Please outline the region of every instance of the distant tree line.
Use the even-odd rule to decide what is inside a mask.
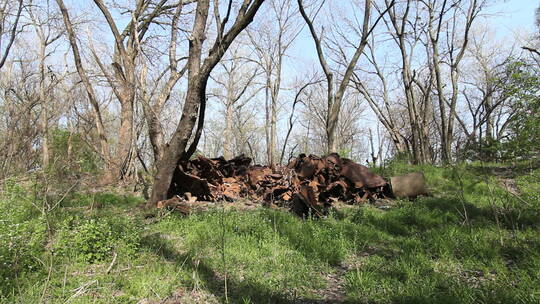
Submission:
[[[212,157],[245,154],[257,162],[270,164],[285,163],[296,153],[322,154],[336,152],[359,161],[379,165],[386,159],[401,157],[413,163],[449,164],[469,160],[495,161],[538,157],[540,116],[540,9],[535,10],[537,32],[521,37],[502,38],[496,35],[487,12],[494,2],[486,0],[360,0],[334,1],[308,0],[143,0],[104,2],[66,3],[62,1],[0,0],[0,174],[2,178],[24,172],[41,170],[97,176],[102,183],[137,182],[147,176],[153,178],[151,203],[164,199],[178,162],[200,153]]]

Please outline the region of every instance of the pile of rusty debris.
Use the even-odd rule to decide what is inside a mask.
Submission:
[[[386,180],[370,171],[367,167],[356,163],[350,159],[342,158],[337,154],[331,154],[323,157],[301,154],[286,166],[275,165],[271,166],[251,165],[251,158],[241,156],[228,160],[221,158],[210,159],[200,156],[194,159],[183,162],[176,168],[169,192],[170,200],[159,202],[158,207],[172,207],[183,213],[189,213],[192,205],[200,201],[214,202],[219,201],[236,201],[243,198],[269,206],[276,206],[286,207],[298,215],[303,216],[309,214],[316,216],[322,216],[327,208],[337,201],[353,204],[357,204],[376,199],[394,198],[390,185]]]

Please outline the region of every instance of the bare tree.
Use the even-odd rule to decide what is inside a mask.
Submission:
[[[52,71],[50,67],[46,66],[46,60],[53,54],[49,50],[51,45],[61,38],[64,33],[58,24],[62,22],[56,15],[56,14],[47,7],[41,13],[41,10],[34,14],[34,10],[38,10],[38,6],[33,6],[28,9],[29,15],[39,43],[38,55],[39,65],[39,101],[41,106],[40,119],[40,126],[42,134],[42,140],[41,144],[42,154],[42,167],[47,168],[50,163],[50,155],[48,139],[49,137],[49,126],[50,112],[53,111],[51,95],[52,91],[59,83],[65,75],[61,77]]]
[[[410,0],[408,0],[400,15],[396,11],[396,7],[389,9],[388,17],[390,25],[387,24],[389,29],[393,31],[394,35],[394,40],[399,48],[401,57],[401,70],[403,90],[405,97],[412,138],[410,141],[413,159],[414,163],[422,163],[428,160],[427,144],[425,141],[427,133],[425,121],[427,116],[421,116],[429,114],[426,108],[418,108],[417,95],[415,91],[415,85],[419,87],[420,91],[426,92],[430,90],[431,80],[424,84],[417,79],[411,66],[411,62],[415,54],[414,51],[420,40],[418,33],[413,32],[417,29],[418,15],[414,16],[414,23],[409,21],[409,14],[413,8]],[[406,39],[406,33],[412,37],[412,39]],[[386,0],[385,2],[388,9],[389,2]],[[411,29],[408,29],[408,24]]]
[[[5,64],[11,49],[13,45],[19,31],[19,23],[23,8],[23,0],[14,1],[10,0],[2,0],[0,3],[0,71]]]
[[[177,5],[171,23],[170,36],[170,40],[167,53],[168,57],[168,64],[162,72],[160,72],[157,78],[152,80],[154,83],[150,89],[147,84],[146,75],[147,66],[145,65],[141,74],[142,101],[144,113],[148,127],[148,133],[154,156],[154,161],[157,162],[163,154],[164,140],[164,136],[163,127],[160,121],[163,110],[166,104],[169,100],[174,87],[183,76],[188,68],[186,64],[180,69],[178,65],[181,60],[188,59],[185,57],[178,58],[177,51],[179,26],[178,24],[185,3],[181,0]],[[164,84],[160,85],[160,80],[168,75]],[[142,53],[142,50],[137,51]]]
[[[112,160],[117,176],[121,178],[132,174],[134,154],[134,105],[138,83],[137,60],[140,49],[139,45],[144,39],[151,25],[161,16],[171,10],[175,10],[177,16],[183,5],[194,2],[193,0],[182,1],[178,4],[168,5],[166,0],[161,0],[157,2],[151,1],[137,0],[134,8],[130,8],[131,20],[121,32],[109,8],[102,0],[94,0],[95,5],[99,8],[109,27],[114,39],[114,50],[111,63],[112,71],[108,69],[98,56],[93,56],[121,105],[120,118],[119,138],[115,155]],[[179,77],[173,73],[172,79]]]
[[[375,75],[375,79],[371,81],[361,78],[361,73],[355,72],[352,80],[356,90],[362,95],[378,119],[385,128],[389,135],[398,153],[407,153],[409,145],[407,141],[408,136],[405,132],[405,121],[398,116],[398,112],[395,105],[391,100],[391,89],[389,85],[388,77],[383,67],[381,67],[375,55],[374,42],[371,42],[368,46],[369,51],[367,55],[368,62],[372,65],[373,71],[365,70],[363,74],[370,74]]]
[[[73,54],[75,66],[78,74],[85,88],[88,98],[93,110],[94,120],[100,144],[100,154],[109,168],[111,161],[109,143],[106,135],[100,106],[97,95],[88,75],[86,70],[82,64],[82,58],[79,49],[79,47],[74,29],[67,9],[63,1],[64,0],[56,0],[57,3],[62,14],[65,27]],[[107,179],[114,178],[108,175]]]
[[[336,130],[343,97],[348,86],[358,61],[363,53],[368,41],[368,38],[386,11],[379,15],[377,19],[371,25],[372,0],[365,0],[363,20],[360,37],[360,41],[354,45],[355,51],[351,58],[347,60],[345,51],[340,50],[345,60],[344,64],[346,67],[340,80],[336,79],[335,74],[330,67],[327,58],[323,49],[323,42],[313,23],[313,17],[309,17],[306,12],[302,0],[297,0],[300,10],[302,16],[308,26],[317,51],[319,62],[326,78],[327,86],[327,115],[325,118],[326,140],[327,152],[336,152],[338,149],[336,138]],[[392,0],[391,7],[396,0]]]
[[[486,27],[480,27],[471,38],[471,45],[467,53],[465,67],[462,71],[460,97],[463,101],[456,119],[461,128],[462,134],[457,133],[456,147],[459,157],[485,157],[491,155],[480,155],[486,151],[484,147],[503,141],[507,133],[507,127],[514,117],[515,109],[511,105],[512,69],[510,68],[518,56],[515,52],[515,46],[507,41],[496,40],[494,33]]]
[[[429,55],[435,76],[436,88],[439,111],[442,162],[449,163],[452,159],[452,146],[456,116],[456,111],[459,93],[459,87],[460,67],[470,40],[470,35],[473,24],[486,4],[486,0],[474,0],[452,3],[446,0],[428,0],[422,2],[428,12],[428,30],[430,45]],[[445,63],[447,67],[451,86],[449,95],[445,89],[445,81],[442,68]]]
[[[291,110],[289,115],[288,124],[288,129],[283,144],[280,157],[280,163],[283,163],[286,150],[289,139],[295,125],[297,118],[295,118],[295,111],[301,104],[306,105],[304,98],[309,98],[309,94],[306,94],[306,90],[312,85],[318,84],[323,81],[318,79],[317,75],[312,75],[308,80],[301,83],[298,87],[295,94],[292,104]]]
[[[141,64],[144,60],[138,60],[144,40],[152,25],[162,22],[160,18],[172,15],[171,34],[169,49],[169,65],[161,75],[169,75],[165,85],[159,89],[157,84],[153,89],[153,95],[143,88],[141,95],[143,102],[143,107],[149,130],[149,135],[156,160],[163,153],[160,149],[163,145],[163,136],[159,124],[160,114],[171,93],[172,89],[187,69],[179,69],[176,56],[177,32],[177,24],[184,5],[195,2],[191,0],[180,1],[170,4],[166,0],[156,1],[137,0],[133,7],[124,8],[131,14],[125,27],[121,32],[118,24],[126,19],[116,19],[112,17],[112,10],[117,4],[107,5],[101,0],[93,1],[103,16],[114,39],[110,67],[106,65],[94,46],[92,36],[89,37],[90,49],[93,58],[112,92],[120,104],[120,126],[118,130],[118,139],[114,154],[112,154],[101,116],[96,90],[88,78],[88,72],[84,69],[76,35],[63,1],[57,1],[61,7],[73,52],[76,66],[82,80],[88,92],[90,101],[94,109],[98,134],[101,139],[101,153],[106,161],[110,180],[117,180],[131,176],[134,171],[134,160],[139,151],[136,151],[137,127],[134,122],[135,100],[138,90],[141,85]],[[156,101],[150,105],[150,96],[156,96]]]
[[[431,70],[415,64],[417,53],[425,44],[423,40],[426,28],[422,25],[421,14],[418,3],[410,0],[404,1],[390,7],[391,1],[385,0],[384,5],[376,10],[380,12],[387,9],[388,13],[383,19],[387,29],[380,41],[371,40],[367,59],[371,65],[371,70],[360,69],[364,75],[376,75],[376,80],[382,88],[382,92],[376,85],[370,88],[361,82],[361,75],[354,74],[353,81],[357,90],[363,95],[381,123],[385,126],[399,154],[407,152],[414,163],[421,163],[430,161],[432,157],[429,147],[429,123],[431,119],[431,92],[433,83]],[[390,53],[386,56],[392,56],[399,59],[395,70],[380,64],[375,48],[382,49],[389,46],[391,50],[396,49],[396,54]],[[406,111],[406,117],[397,119],[389,99],[398,100],[404,100],[403,106]],[[389,84],[394,78],[400,85],[390,89]],[[388,45],[383,42],[385,40],[391,41],[393,45]],[[392,90],[397,96],[390,96]]]
[[[297,145],[303,153],[307,153],[322,154],[326,153],[326,136],[325,127],[328,108],[326,107],[327,95],[324,80],[310,85],[304,89],[303,103],[299,110],[301,114],[298,124],[301,126],[302,133],[296,133],[297,137],[293,142],[293,147]],[[340,148],[340,152],[346,157],[359,157],[366,152],[363,146],[364,138],[367,134],[361,124],[365,108],[359,100],[359,94],[348,90],[343,97],[342,102],[343,111],[340,111],[336,131],[340,136],[336,138],[337,144]]]
[[[210,93],[217,98],[224,107],[224,117],[225,125],[223,131],[222,145],[223,149],[223,155],[226,159],[230,159],[235,156],[233,150],[233,136],[235,108],[242,107],[254,97],[262,88],[252,88],[255,80],[259,73],[258,66],[249,66],[249,61],[242,59],[239,47],[234,47],[229,54],[231,54],[219,63],[219,67],[223,72],[211,79],[219,86]]]
[[[204,113],[206,102],[206,89],[209,77],[212,71],[222,58],[225,52],[235,39],[252,21],[264,0],[244,0],[240,6],[236,15],[236,19],[226,32],[225,29],[231,15],[232,1],[229,1],[225,17],[221,20],[218,1],[214,0],[214,12],[217,30],[215,41],[210,49],[207,57],[202,61],[202,53],[203,43],[206,37],[206,28],[210,6],[210,0],[198,0],[195,12],[195,17],[189,43],[188,68],[188,86],[182,116],[172,137],[163,152],[163,156],[158,163],[151,197],[148,203],[150,207],[159,201],[167,198],[169,188],[178,162],[183,158],[189,158],[194,152],[200,138],[204,121]],[[199,121],[198,128],[190,148],[186,150],[189,140],[196,125],[197,117]]]
[[[27,171],[36,168],[39,161],[39,151],[34,148],[39,146],[40,130],[35,126],[39,126],[39,99],[36,92],[33,88],[38,87],[38,80],[35,76],[35,69],[30,64],[32,60],[29,53],[23,54],[16,54],[13,64],[6,65],[0,78],[1,94],[0,100],[2,115],[0,134],[0,154],[1,160],[0,167],[1,171],[0,176],[4,177],[14,173]]]
[[[267,19],[260,21],[257,27],[247,31],[251,44],[257,56],[257,62],[263,71],[265,78],[264,94],[265,102],[265,126],[267,163],[271,165],[276,161],[277,137],[277,123],[279,95],[282,85],[282,75],[283,63],[287,52],[300,32],[301,28],[296,19],[297,13],[290,0],[270,0],[269,5]]]

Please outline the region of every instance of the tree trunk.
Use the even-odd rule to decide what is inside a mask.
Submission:
[[[382,17],[394,4],[394,0],[389,4],[387,9],[379,16],[372,26],[370,26],[370,17],[372,4],[371,0],[365,1],[361,39],[352,56],[349,62],[345,63],[347,67],[342,78],[338,83],[334,83],[335,79],[334,75],[329,66],[324,54],[322,47],[323,43],[317,34],[312,20],[308,16],[305,11],[303,5],[302,0],[297,0],[300,12],[310,31],[313,41],[315,45],[319,62],[327,80],[327,108],[326,123],[327,153],[337,152],[338,148],[338,142],[335,134],[338,123],[342,100],[360,56],[362,55],[367,44],[367,40],[375,27]]]
[[[442,155],[441,155],[443,163],[448,164],[450,161],[449,149],[448,148],[447,129],[446,104],[445,106],[446,100],[444,94],[442,79],[439,62],[439,54],[437,42],[432,36],[431,40],[433,57],[432,62],[435,74],[436,81],[436,85],[438,101],[439,108],[440,128],[441,149]]]
[[[268,164],[272,165],[274,164],[276,159],[275,154],[276,149],[277,145],[277,97],[278,94],[274,87],[274,89],[272,94],[271,103],[270,128],[270,138],[271,160]],[[273,85],[278,86],[278,83]]]
[[[225,126],[224,135],[223,150],[224,158],[228,160],[232,158],[232,131],[233,109],[233,105],[230,100],[228,101],[227,101],[225,117]]]
[[[490,139],[494,139],[494,122],[492,114],[493,103],[492,98],[491,96],[487,96],[486,99],[485,103],[486,119],[486,138]]]
[[[328,87],[329,85],[328,92],[328,110],[326,120],[326,125],[327,147],[327,153],[329,154],[335,152],[338,150],[337,146],[335,130],[338,122],[339,114],[339,108],[335,106],[336,101],[333,92],[332,88],[334,83],[329,82]]]
[[[121,103],[120,124],[118,142],[115,157],[115,163],[116,177],[122,179],[127,177],[131,174],[128,170],[130,164],[133,145],[133,119],[134,115],[133,111],[134,89],[130,88],[127,88],[121,92],[123,96]]]
[[[265,90],[265,125],[266,145],[266,149],[267,161],[268,165],[273,165],[274,156],[273,152],[274,150],[272,144],[272,137],[271,118],[272,114],[271,103],[272,103],[271,98],[271,71],[267,70]]]
[[[147,123],[148,129],[148,134],[152,148],[153,153],[154,157],[154,164],[156,164],[163,155],[163,145],[164,141],[163,134],[161,130],[161,125],[159,121],[158,114],[153,111],[149,106],[145,107],[145,115]]]
[[[155,178],[151,197],[149,202],[151,206],[157,202],[168,198],[168,192],[174,172],[177,167],[178,161],[181,159],[186,148],[193,129],[197,120],[199,105],[205,97],[204,92],[206,85],[206,80],[203,84],[196,80],[189,88],[182,116],[178,126],[169,144],[165,147],[163,155],[157,165],[157,172]]]
[[[146,203],[148,207],[154,206],[159,201],[168,198],[172,178],[180,160],[189,158],[197,144],[204,120],[204,112],[206,100],[206,86],[211,73],[233,41],[252,21],[264,0],[244,1],[240,9],[235,22],[224,35],[223,31],[225,24],[220,24],[215,43],[211,48],[201,68],[201,58],[203,42],[205,38],[205,32],[209,9],[209,0],[198,0],[193,28],[189,41],[188,72],[188,84],[187,93],[182,115],[177,127],[170,141],[165,147],[162,159],[158,163],[150,200]],[[189,151],[185,152],[189,140],[193,132],[198,116],[199,124],[197,133]]]
[[[69,41],[73,52],[75,65],[78,73],[84,85],[93,111],[99,142],[100,142],[101,154],[105,161],[108,167],[110,164],[110,151],[101,114],[100,108],[95,91],[83,66],[74,30],[66,7],[62,0],[56,0],[57,3],[61,11],[68,35]]]
[[[195,126],[197,120],[199,105],[204,102],[206,86],[209,73],[206,77],[201,75],[201,56],[205,33],[205,29],[208,16],[209,6],[209,0],[199,0],[196,9],[192,35],[189,41],[188,78],[188,88],[182,115],[178,125],[169,143],[164,149],[162,158],[157,162],[157,170],[154,181],[151,197],[148,203],[150,207],[159,201],[167,199],[169,188],[172,180],[173,174],[178,165],[178,162],[182,157]]]
[[[48,140],[48,118],[47,109],[48,107],[46,98],[45,75],[45,62],[46,42],[40,33],[38,35],[40,38],[40,47],[39,56],[40,60],[39,67],[40,77],[39,90],[39,94],[41,106],[40,121],[40,125],[42,136],[41,148],[42,152],[42,168],[45,169],[49,167],[50,161],[50,156]]]

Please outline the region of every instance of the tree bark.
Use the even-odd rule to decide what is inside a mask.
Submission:
[[[226,105],[225,112],[225,128],[224,133],[223,150],[223,154],[224,158],[228,160],[233,157],[232,148],[232,136],[233,114],[233,108],[234,104],[233,97],[231,96],[233,88],[231,88],[231,84],[232,83],[228,82],[228,88]]]
[[[451,9],[464,11],[463,7],[454,7],[460,3],[452,4],[450,8],[446,9],[447,4],[447,0],[444,0],[441,7],[436,13],[435,7],[435,2],[425,3],[429,14],[428,31],[431,50],[431,63],[433,66],[436,82],[436,87],[439,109],[440,127],[441,149],[442,162],[448,164],[452,162],[452,146],[454,138],[454,127],[457,115],[456,110],[459,91],[459,86],[458,79],[460,75],[460,64],[464,56],[468,45],[470,32],[474,21],[485,3],[475,0],[471,0],[469,6],[466,11],[466,16],[464,22],[465,27],[461,41],[457,42],[455,37],[455,33],[449,34],[451,41],[444,42],[450,46],[448,64],[450,72],[451,92],[449,100],[445,95],[441,69],[441,64],[442,60],[439,48],[439,38],[441,34],[444,15],[449,13]],[[452,17],[450,27],[447,31],[456,31],[457,24],[458,20],[454,13]]]

